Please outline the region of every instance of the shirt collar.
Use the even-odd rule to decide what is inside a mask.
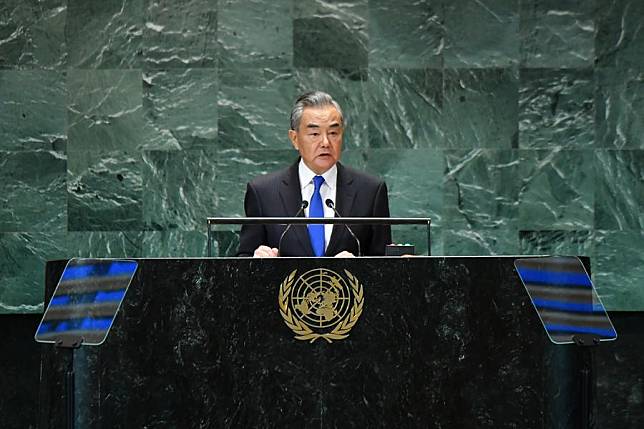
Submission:
[[[298,167],[298,171],[301,189],[303,189],[309,185],[312,185],[313,177],[317,175],[306,165],[301,158]],[[334,164],[331,168],[322,174],[321,175],[325,179],[324,183],[330,187],[333,191],[336,187],[337,179],[337,164]]]

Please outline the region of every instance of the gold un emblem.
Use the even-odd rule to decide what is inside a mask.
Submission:
[[[318,268],[308,271],[296,278],[296,270],[292,271],[280,285],[278,299],[281,315],[288,327],[296,334],[295,338],[299,340],[308,340],[312,343],[319,338],[323,338],[330,343],[334,340],[345,339],[361,315],[364,303],[363,288],[358,279],[345,269],[346,279],[335,272],[325,268]]]

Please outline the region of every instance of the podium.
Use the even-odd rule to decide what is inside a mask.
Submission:
[[[362,258],[276,258],[137,259],[139,267],[106,342],[100,347],[75,351],[77,427],[311,427],[320,428],[351,427],[525,427],[573,427],[581,408],[576,390],[578,361],[575,347],[550,344],[514,267],[515,257],[370,257]],[[343,339],[321,337],[300,339],[284,315],[279,296],[294,278],[319,270],[353,276],[348,281],[362,289],[360,310]],[[54,348],[44,348],[42,358],[40,428],[61,428],[64,418],[63,383],[66,357]],[[67,261],[49,261],[46,272],[46,292],[50,297]]]

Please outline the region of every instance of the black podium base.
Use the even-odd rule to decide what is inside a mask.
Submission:
[[[140,259],[140,266],[107,342],[98,348],[83,347],[76,357],[77,423],[82,427],[458,427],[570,427],[579,418],[579,400],[573,393],[577,375],[574,346],[557,346],[550,344],[508,257],[490,258],[414,258],[308,259],[253,260],[249,259]],[[364,287],[363,311],[346,339],[330,342],[297,340],[278,309],[278,289],[294,269],[299,273],[321,267],[338,272],[350,271]],[[64,408],[57,405],[65,367],[52,350],[44,355],[42,394],[48,398],[41,407],[44,427],[61,427]],[[48,290],[52,291],[65,262],[48,263]]]

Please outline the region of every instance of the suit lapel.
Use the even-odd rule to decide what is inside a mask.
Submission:
[[[280,188],[279,192],[280,196],[286,216],[294,216],[300,208],[302,199],[301,194],[301,187],[299,181],[298,168],[299,158],[286,172],[280,183]],[[301,249],[296,253],[308,256],[313,256],[313,251],[306,226],[298,225],[294,225],[286,235],[293,233],[297,237],[297,241]]]
[[[337,163],[338,172],[337,172],[336,195],[336,211],[343,217],[350,217],[352,212],[353,205],[355,200],[356,192],[354,185],[354,180],[351,174],[339,163]],[[346,233],[346,226],[337,224],[333,226],[332,234],[327,249],[326,255],[332,256],[346,249],[340,249],[339,246],[342,241],[341,238]]]

